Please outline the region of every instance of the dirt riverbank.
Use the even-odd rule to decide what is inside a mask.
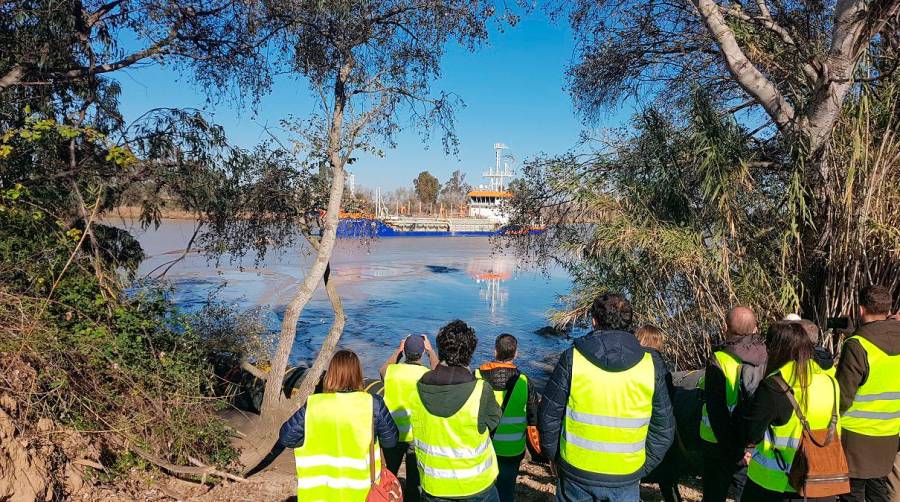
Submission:
[[[84,492],[83,496],[76,499],[80,502],[94,501],[107,502],[180,500],[198,502],[295,501],[296,482],[293,451],[285,451],[263,470],[252,476],[245,482],[226,482],[211,486],[204,486],[164,476],[135,472],[133,477],[111,486],[100,487]],[[517,502],[549,502],[555,500],[555,480],[546,466],[533,463],[526,457],[522,464],[517,481]],[[224,415],[230,425],[239,431],[246,428],[252,416],[238,412],[229,412]],[[645,502],[662,502],[657,485],[646,484],[641,487],[641,500]],[[694,486],[681,486],[681,493],[685,502],[700,502],[702,496]],[[399,473],[402,480],[405,476],[405,465]],[[236,446],[241,446],[241,440],[236,438]]]

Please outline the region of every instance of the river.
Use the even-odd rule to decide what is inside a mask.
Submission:
[[[356,351],[362,358],[366,376],[376,377],[378,369],[407,333],[427,333],[433,342],[438,328],[458,317],[473,326],[479,340],[472,366],[491,359],[494,339],[499,333],[511,333],[519,339],[520,367],[540,384],[547,377],[548,363],[572,341],[562,337],[542,335],[538,330],[547,325],[547,312],[557,304],[559,295],[567,293],[571,284],[566,274],[558,268],[542,271],[521,267],[514,257],[496,252],[488,238],[471,237],[449,238],[383,238],[367,246],[355,240],[339,240],[332,261],[332,277],[343,301],[348,320],[339,346]],[[258,265],[251,256],[240,263],[230,263],[227,257],[216,264],[200,253],[191,253],[165,275],[172,283],[175,302],[188,310],[202,306],[210,295],[243,308],[260,306],[270,328],[277,329],[284,309],[312,259],[306,249],[299,247],[270,254]],[[159,229],[128,228],[137,236],[148,256],[138,271],[141,276],[180,255],[194,229],[193,221],[164,220]],[[330,305],[321,286],[302,314],[290,363],[308,362],[312,358],[328,330],[332,318]]]

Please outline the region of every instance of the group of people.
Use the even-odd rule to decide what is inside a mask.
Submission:
[[[622,295],[606,294],[596,298],[591,307],[592,331],[563,352],[541,396],[515,362],[519,348],[515,337],[504,333],[495,340],[494,359],[471,371],[470,366],[477,342],[474,330],[460,319],[438,330],[436,353],[425,335],[407,336],[381,369],[385,397],[365,393],[359,357],[348,349],[336,352],[325,375],[322,392],[315,394],[283,425],[278,443],[295,451],[299,500],[365,500],[384,467],[395,475],[406,461],[404,500],[494,502],[515,500],[516,479],[529,433],[539,435],[539,446],[558,478],[556,497],[561,501],[640,501],[640,481],[662,463],[677,437],[671,400],[672,378],[659,352],[665,335],[652,325],[633,330],[631,304]],[[805,429],[833,429],[839,435],[849,467],[850,489],[840,501],[890,501],[888,480],[900,441],[900,322],[890,319],[891,294],[877,285],[861,292],[858,330],[844,342],[839,363],[819,344],[819,327],[794,315],[770,324],[765,335],[760,334],[755,313],[747,307],[736,307],[725,315],[724,344],[712,353],[701,383],[703,405],[698,434],[702,441],[704,501],[724,501],[732,486],[742,501],[802,500],[788,477]]]
[[[710,358],[701,385],[704,403],[700,429],[702,444],[704,501],[724,501],[731,486],[743,501],[832,500],[836,497],[816,499],[798,496],[788,477],[804,430],[832,430],[839,437],[848,469],[849,491],[837,497],[843,502],[887,502],[893,499],[888,477],[892,471],[900,443],[900,322],[891,316],[892,297],[888,288],[873,286],[860,291],[858,329],[844,341],[838,362],[821,344],[819,326],[794,314],[770,325],[765,336],[759,336],[756,315],[747,307],[737,307],[728,312],[724,329],[725,343]]]

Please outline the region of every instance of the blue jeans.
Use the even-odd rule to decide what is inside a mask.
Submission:
[[[610,487],[583,485],[574,482],[563,477],[560,477],[557,487],[557,492],[556,497],[558,502],[640,502],[640,488],[639,481],[636,481],[631,485],[620,487]]]
[[[514,457],[497,457],[498,461],[498,476],[496,482],[496,487],[501,502],[515,502],[516,496],[515,494],[517,477],[520,465],[524,454]]]
[[[460,502],[499,502],[500,500],[495,486],[491,486],[491,488],[480,494],[472,497],[448,499],[444,498],[431,496],[423,491],[422,494],[422,500],[429,502],[441,502],[445,501]]]

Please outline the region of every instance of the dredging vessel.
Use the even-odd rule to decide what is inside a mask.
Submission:
[[[380,192],[375,196],[376,215],[356,214],[342,214],[337,231],[338,237],[348,238],[369,237],[449,237],[488,236],[510,234],[539,233],[543,231],[540,227],[533,226],[523,227],[509,225],[509,219],[505,212],[505,204],[513,196],[507,189],[507,180],[513,177],[507,158],[502,152],[508,148],[504,143],[494,143],[495,165],[482,174],[488,183],[468,192],[465,213],[457,217],[411,216],[400,214],[399,207],[395,214],[389,214],[389,208],[381,201]]]

